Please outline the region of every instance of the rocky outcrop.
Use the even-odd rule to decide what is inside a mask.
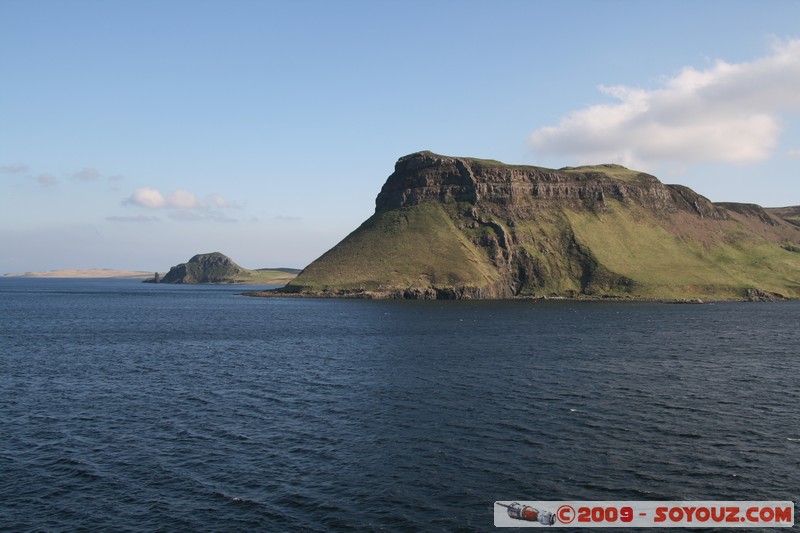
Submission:
[[[200,254],[194,256],[186,263],[182,263],[174,266],[160,279],[160,283],[183,284],[210,283],[230,283],[237,277],[248,271],[241,267],[228,257],[221,253],[215,251],[214,253]]]
[[[746,301],[757,302],[765,302],[780,301],[786,299],[780,294],[774,293],[755,288],[749,288],[744,291],[744,298]]]

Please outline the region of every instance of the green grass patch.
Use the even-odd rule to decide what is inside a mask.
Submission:
[[[599,173],[613,179],[630,182],[638,181],[644,173],[629,169],[620,165],[610,164],[604,164],[602,165],[594,165],[574,167],[565,167],[559,170],[572,174]]]
[[[249,270],[243,274],[237,275],[232,278],[232,283],[260,284],[269,285],[284,285],[294,279],[300,271],[295,269],[260,269],[256,270]]]
[[[646,297],[714,297],[721,298],[740,297],[747,288],[756,288],[793,297],[800,297],[800,258],[780,246],[758,238],[741,227],[730,227],[724,242],[707,248],[697,241],[682,239],[672,234],[654,220],[640,216],[636,208],[613,201],[610,212],[597,214],[581,211],[566,211],[578,241],[591,249],[601,263],[612,272],[631,278],[636,282],[636,295]]]
[[[486,287],[497,280],[497,274],[484,250],[476,246],[457,227],[443,205],[436,202],[427,202],[415,206],[376,213],[341,242],[307,267],[297,278],[288,284],[287,289],[301,291],[350,290],[366,290],[371,291],[400,288],[424,288],[434,286],[465,286]]]

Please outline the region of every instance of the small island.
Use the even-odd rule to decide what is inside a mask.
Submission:
[[[156,272],[155,275],[144,281],[150,283],[186,284],[244,284],[283,285],[295,278],[301,270],[289,268],[279,268],[249,269],[240,266],[229,257],[219,252],[194,255],[188,262],[175,265],[163,276]]]

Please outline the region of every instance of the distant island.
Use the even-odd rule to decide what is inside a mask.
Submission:
[[[53,270],[42,272],[27,272],[19,274],[4,274],[3,277],[51,278],[96,278],[119,279],[138,279],[153,278],[153,272],[123,270],[96,268],[94,269],[69,269]]]
[[[187,284],[229,284],[234,283],[272,285],[283,285],[292,280],[301,271],[297,269],[285,268],[270,268],[251,270],[240,266],[227,256],[218,252],[194,255],[188,262],[175,265],[164,275],[150,273],[145,282],[152,283]]]
[[[679,300],[767,300],[800,297],[800,207],[766,209],[754,204],[714,203],[683,185],[664,185],[656,177],[614,164],[553,169],[505,164],[491,160],[445,156],[423,151],[400,158],[376,199],[375,213],[341,242],[312,263],[282,289],[250,294],[258,296],[292,295],[373,298],[450,299],[473,298],[607,298]]]
[[[99,268],[89,269],[65,269],[40,272],[27,272],[19,274],[3,274],[2,277],[11,278],[55,278],[76,279],[83,278],[124,279],[141,280],[147,283],[200,284],[230,284],[234,283],[266,285],[284,285],[295,277],[301,270],[290,268],[245,269],[224,254],[217,252],[212,253],[195,255],[187,262],[171,267],[167,273]]]

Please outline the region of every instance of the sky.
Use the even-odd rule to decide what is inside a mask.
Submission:
[[[656,175],[662,182],[685,184],[713,201],[747,202],[770,206],[800,205],[800,1],[677,0],[371,1],[167,0],[0,0],[0,274],[83,267],[164,271],[198,253],[220,251],[247,268],[304,267],[349,234],[374,212],[374,200],[399,157],[419,150],[557,168],[582,164],[617,163]]]

